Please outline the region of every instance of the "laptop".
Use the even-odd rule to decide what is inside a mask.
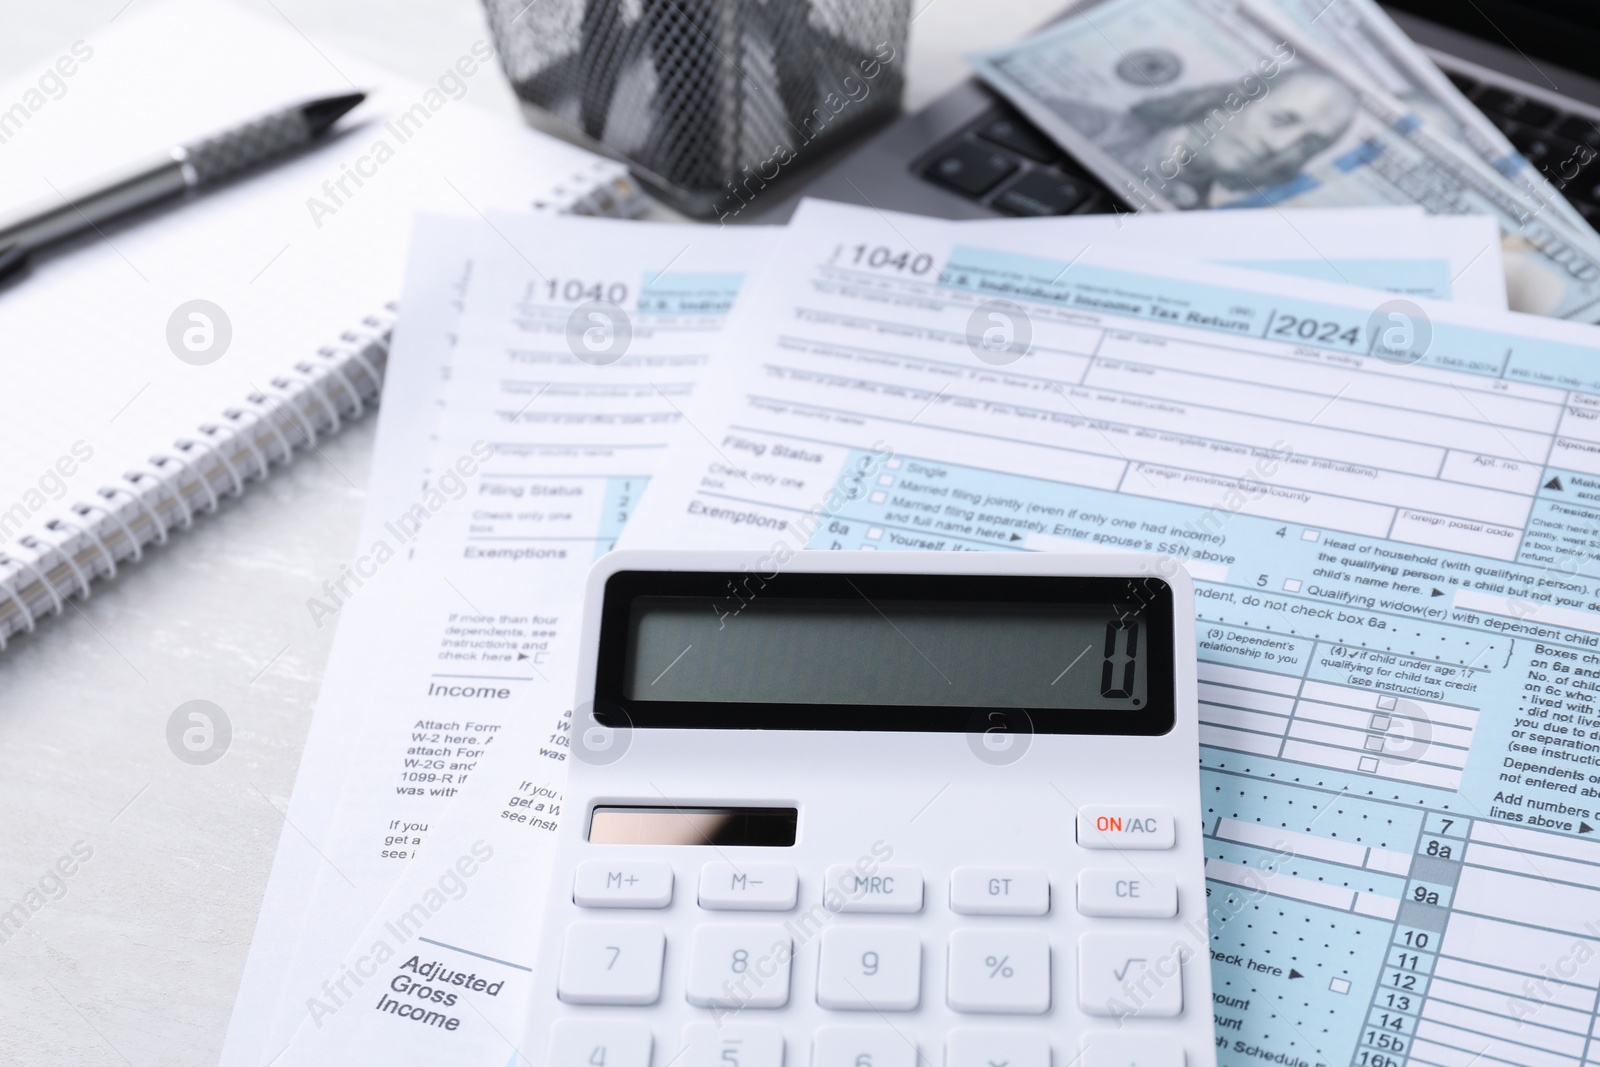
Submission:
[[[1459,87],[1501,129],[1528,160],[1547,174],[1592,224],[1600,225],[1600,23],[1589,0],[1395,0],[1383,5]],[[759,222],[786,218],[801,195],[946,218],[1104,213],[1121,204],[1114,194],[997,95],[972,78],[916,113],[901,117],[831,165],[802,190],[760,214]],[[1593,160],[1574,181],[1562,181],[1553,171],[1576,154],[1581,144],[1594,150],[1579,157]]]

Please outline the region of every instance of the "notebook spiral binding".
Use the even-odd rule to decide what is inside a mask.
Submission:
[[[175,440],[172,452],[153,455],[145,466],[128,472],[120,482],[100,488],[91,502],[81,501],[69,508],[70,516],[47,521],[41,534],[21,536],[10,550],[0,553],[0,650],[14,633],[32,631],[44,615],[62,613],[74,595],[90,597],[95,579],[115,577],[120,562],[141,560],[146,544],[165,544],[173,532],[190,528],[199,514],[216,511],[224,495],[241,496],[248,481],[265,479],[274,464],[290,462],[297,447],[314,448],[319,434],[337,433],[345,421],[359,417],[379,400],[394,318],[393,306],[342,336],[340,344],[319,350],[315,359],[296,363],[293,375],[272,378],[268,392],[251,392],[243,405],[225,410],[222,421],[198,426],[199,437]]]
[[[223,495],[241,496],[247,481],[265,479],[273,464],[290,462],[297,447],[315,448],[319,434],[332,434],[379,402],[395,315],[393,304],[310,359],[293,365],[294,375],[270,379],[271,392],[252,392],[243,405],[225,410],[222,422],[199,425],[199,438],[178,438],[171,453],[153,455],[145,467],[127,472],[120,483],[100,488],[92,502],[78,502],[69,509],[72,517],[47,520],[41,534],[24,535],[0,553],[0,652],[15,633],[33,631],[41,617],[63,613],[73,595],[88,598],[97,579],[115,577],[120,561],[139,561],[147,544],[165,545],[173,531],[189,529],[197,514],[216,511]],[[635,218],[646,206],[637,184],[626,174],[600,181],[576,173],[571,184],[554,188],[550,199],[533,202],[534,211]],[[595,171],[611,166],[597,159]]]

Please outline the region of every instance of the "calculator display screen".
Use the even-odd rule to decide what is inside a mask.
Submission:
[[[595,714],[604,723],[639,727],[987,731],[995,709],[1013,712],[1008,728],[1043,733],[1164,733],[1174,722],[1171,588],[1154,578],[780,573],[757,581],[750,576],[622,572],[609,579],[603,617]]]
[[[750,846],[788,847],[795,845],[799,811],[795,808],[710,808],[658,806],[598,806],[590,818],[589,841],[599,844]]]
[[[1148,655],[1140,656],[1141,621],[1114,613],[1111,605],[1065,605],[931,601],[787,599],[753,603],[736,618],[719,618],[713,599],[688,597],[641,597],[633,604],[632,635],[624,692],[632,700],[800,704],[868,704],[958,707],[991,705],[1051,709],[1118,709],[1141,706],[1146,700]]]

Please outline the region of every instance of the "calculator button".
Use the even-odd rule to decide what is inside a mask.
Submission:
[[[946,1067],[1050,1067],[1051,1053],[1048,1036],[1043,1032],[996,1029],[960,1028],[951,1032],[947,1044]]]
[[[573,900],[579,907],[598,908],[664,908],[670,904],[673,890],[673,868],[667,862],[591,860],[578,864],[574,883]]]
[[[828,867],[825,878],[825,903],[830,910],[846,912],[919,913],[923,904],[923,877],[917,868],[906,866],[880,866],[870,873],[863,873],[852,865],[841,864]]]
[[[815,1036],[811,1067],[873,1067],[917,1067],[918,1057],[914,1039],[887,1027],[863,1027],[827,1026],[818,1029]]]
[[[1160,872],[1142,873],[1129,869],[1086,869],[1079,872],[1077,887],[1077,908],[1080,914],[1096,917],[1122,917],[1165,918],[1177,915],[1177,888],[1175,876]]]
[[[1094,805],[1079,809],[1077,820],[1077,842],[1080,847],[1095,849],[1171,849],[1175,841],[1174,819],[1170,809],[1152,806]]]
[[[955,912],[971,915],[1022,915],[1035,916],[1047,914],[1050,907],[1049,877],[1044,871],[1032,869],[963,867],[955,869],[951,874],[950,905]]]
[[[784,1067],[784,1040],[781,1030],[774,1026],[756,1025],[720,1025],[716,1023],[695,1023],[685,1027],[683,1033],[683,1050],[678,1056],[669,1058],[672,1067]]]
[[[632,922],[575,922],[567,928],[558,983],[558,995],[563,1002],[578,1004],[647,1005],[655,1003],[660,995],[665,939],[662,927],[654,923]]]
[[[916,930],[898,927],[849,925],[828,927],[821,936],[817,1000],[822,1007],[837,1010],[912,1011],[920,1002],[922,944]]]
[[[1075,1067],[1185,1067],[1185,1054],[1181,1045],[1169,1038],[1150,1035],[1091,1033],[1083,1038],[1081,1059]]]
[[[1107,1017],[1170,1017],[1182,1014],[1181,959],[1173,950],[1173,941],[1164,935],[1126,934],[1102,931],[1083,934],[1079,941],[1079,1006],[1086,1014]]]
[[[789,1000],[790,966],[793,950],[791,937],[783,926],[746,924],[708,925],[696,927],[692,937],[686,995],[689,1002],[702,1007],[749,1008],[779,1008]]]
[[[971,1013],[1041,1014],[1050,1007],[1050,946],[1045,936],[1027,932],[967,928],[950,934],[947,1003],[956,1011]]]
[[[598,1063],[608,1067],[650,1067],[653,1036],[645,1024],[619,1021],[559,1020],[553,1027],[549,1065],[553,1067],[592,1067]]]
[[[794,907],[797,900],[798,880],[795,868],[788,863],[749,863],[709,862],[701,870],[698,901],[701,908],[717,910],[787,911]]]

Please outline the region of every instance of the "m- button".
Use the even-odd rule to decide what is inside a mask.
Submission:
[[[840,912],[915,913],[923,909],[924,877],[917,868],[908,866],[878,866],[867,871],[856,865],[838,864],[827,868],[824,887],[824,904],[829,910]]]
[[[1079,808],[1076,824],[1077,845],[1084,848],[1126,850],[1139,849],[1150,850],[1171,849],[1175,842],[1174,818],[1170,809],[1152,806],[1092,805]]]
[[[713,860],[702,867],[698,895],[701,908],[716,910],[783,911],[793,908],[797,899],[797,874],[793,865],[784,863],[736,863]]]

